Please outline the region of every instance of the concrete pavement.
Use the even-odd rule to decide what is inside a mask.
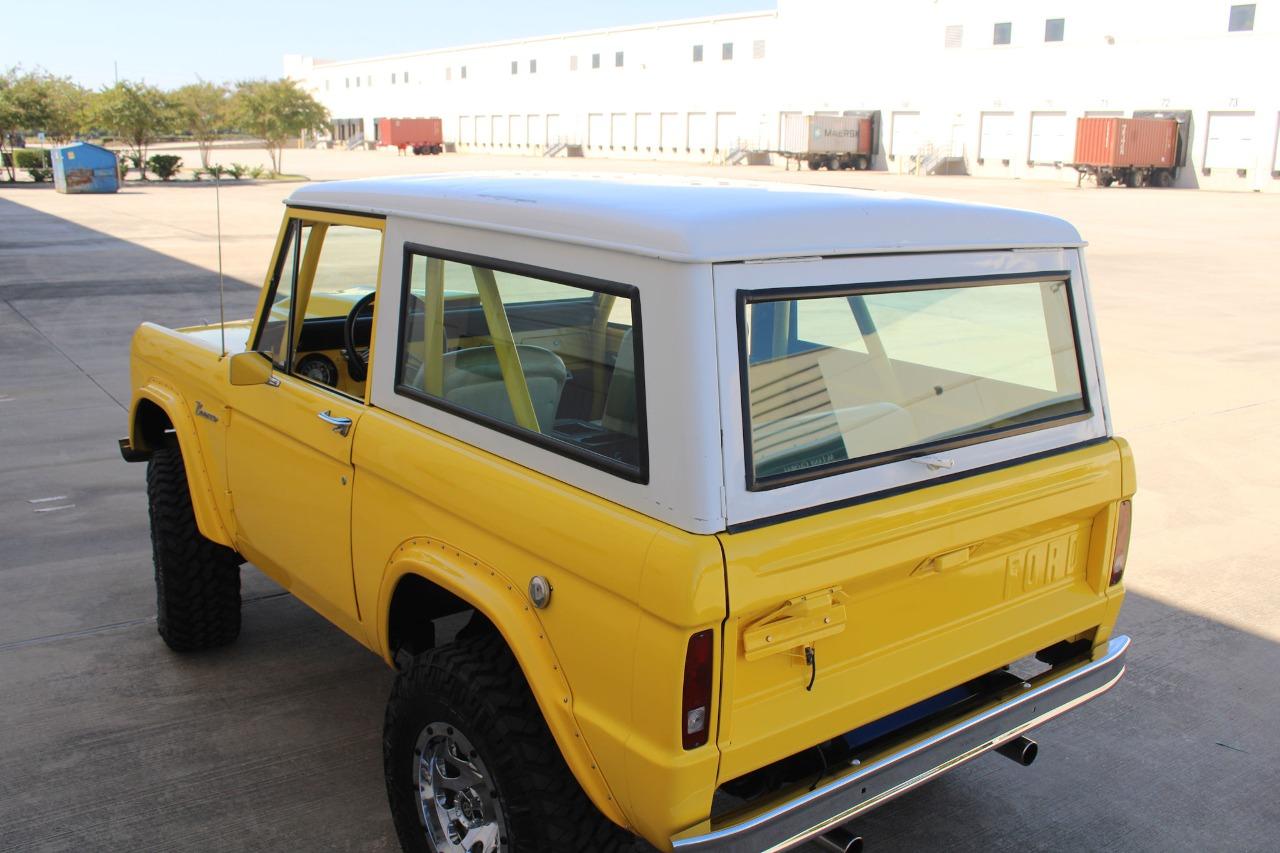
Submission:
[[[129,332],[142,319],[176,325],[217,318],[212,188],[130,185],[119,196],[65,197],[42,187],[0,189],[0,477],[0,850],[397,850],[384,800],[379,750],[382,705],[391,678],[381,663],[252,569],[245,569],[245,633],[233,648],[190,659],[169,654],[156,635],[142,468],[120,462],[113,440],[124,432]],[[1120,626],[1135,639],[1128,677],[1111,695],[1040,730],[1041,757],[1030,770],[986,756],[856,822],[871,850],[1271,850],[1280,821],[1280,586],[1275,581],[1280,460],[1267,440],[1277,437],[1280,293],[1280,197],[1153,190],[1075,190],[1050,184],[628,163],[548,161],[557,169],[691,172],[709,177],[812,181],[914,191],[1043,210],[1071,219],[1092,244],[1088,258],[1117,432],[1133,442],[1140,472],[1127,602]],[[250,314],[290,184],[228,185],[222,195],[228,317]],[[288,170],[324,177],[381,171],[543,167],[544,163],[497,157],[397,158],[375,152],[289,152]]]

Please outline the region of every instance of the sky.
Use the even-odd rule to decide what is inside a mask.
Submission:
[[[37,67],[97,89],[117,79],[142,80],[168,89],[201,79],[218,82],[281,76],[283,54],[301,54],[326,59],[348,59],[475,43],[707,15],[775,9],[777,0],[474,0],[447,3],[436,0],[315,0],[306,3],[275,0],[213,0],[209,3],[177,2],[107,4],[97,0],[65,0],[56,4],[39,2],[6,2],[0,32],[0,71],[16,65],[29,70]]]

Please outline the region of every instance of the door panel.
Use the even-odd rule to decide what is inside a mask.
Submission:
[[[342,347],[342,327],[351,311],[369,295],[380,278],[383,220],[355,215],[291,209],[277,252],[276,270],[264,293],[252,346],[275,365],[275,373],[266,384],[231,387],[228,401],[227,476],[236,523],[235,542],[242,553],[318,611],[357,637],[362,636],[351,568],[350,525],[352,483],[351,446],[367,387],[363,376],[353,381],[347,372],[360,364],[354,358],[349,365],[335,350]],[[318,376],[304,365],[323,353],[330,362],[344,364],[335,376]],[[357,347],[372,340],[373,319],[356,323]]]
[[[307,603],[351,633],[358,622],[350,563],[350,515],[353,472],[350,461],[351,443],[363,404],[321,389],[295,377],[276,375],[280,386],[264,385],[232,389],[227,453],[228,475],[237,525],[237,548]],[[319,417],[323,413],[352,420],[345,436]]]

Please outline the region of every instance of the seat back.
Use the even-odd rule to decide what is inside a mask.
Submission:
[[[621,341],[606,397],[601,424],[606,430],[631,436],[638,435],[636,402],[635,362],[633,342],[633,330],[628,330]]]
[[[510,424],[517,423],[510,401],[495,347],[487,346],[452,351],[444,355],[443,374],[443,399],[461,407]],[[530,345],[518,345],[516,349],[521,363],[536,416],[544,432],[549,430],[554,421],[568,373],[563,361],[554,353],[544,348]]]

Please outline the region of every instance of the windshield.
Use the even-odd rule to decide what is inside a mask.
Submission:
[[[1065,278],[1050,280],[934,282],[750,293],[745,298],[741,330],[748,415],[748,468],[753,487],[765,487],[944,450],[1087,415],[1070,293]]]

